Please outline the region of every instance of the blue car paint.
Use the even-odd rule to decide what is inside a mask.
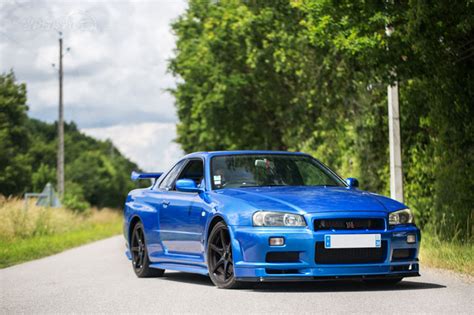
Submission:
[[[131,258],[128,248],[131,224],[135,220],[140,220],[144,226],[146,241],[151,267],[197,273],[207,275],[206,249],[210,223],[217,217],[225,221],[231,234],[235,276],[240,280],[264,281],[268,279],[289,280],[301,280],[330,277],[384,275],[391,276],[418,276],[418,254],[421,237],[419,230],[414,224],[388,227],[388,213],[406,208],[404,204],[383,196],[359,190],[353,187],[311,187],[307,186],[293,187],[267,187],[211,190],[210,173],[211,157],[238,154],[285,154],[306,155],[302,153],[295,153],[268,151],[224,151],[222,152],[198,152],[183,157],[180,161],[190,159],[202,159],[204,163],[205,186],[202,191],[193,193],[161,190],[156,188],[167,171],[150,188],[132,190],[127,197],[124,212],[124,234],[127,246],[127,257]],[[388,249],[383,263],[371,264],[341,264],[324,265],[315,263],[315,242],[323,241],[326,234],[365,234],[378,233],[387,244]],[[384,229],[374,230],[313,231],[313,221],[319,218],[329,219],[336,218],[383,218],[386,224]],[[259,210],[269,210],[296,213],[303,215],[307,223],[307,227],[252,227],[252,214]],[[299,262],[291,263],[269,263],[265,261],[265,254],[270,251],[299,251]],[[416,254],[409,260],[395,262],[391,260],[391,253],[395,249],[412,248]],[[269,237],[285,237],[285,246],[272,247],[268,244]],[[267,274],[267,269],[280,270],[298,270],[291,274]],[[406,239],[407,234],[415,234],[417,241],[413,244],[407,244]],[[410,266],[410,270],[398,271],[393,270],[397,265]]]
[[[163,173],[139,173],[134,171],[131,173],[131,177],[132,181],[136,181],[140,179],[156,179],[160,177]]]

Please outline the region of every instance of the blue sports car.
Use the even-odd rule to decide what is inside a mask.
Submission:
[[[132,173],[132,179],[155,179],[151,187],[131,191],[127,196],[124,212],[124,231],[127,247],[127,254],[138,277],[162,276],[167,269],[208,275],[218,288],[234,288],[246,282],[277,281],[299,281],[356,278],[371,283],[397,283],[404,277],[419,276],[418,254],[421,234],[414,223],[412,213],[404,204],[383,196],[359,190],[357,179],[349,178],[345,181],[323,164],[307,154],[269,151],[225,151],[192,153],[182,158],[166,173]]]

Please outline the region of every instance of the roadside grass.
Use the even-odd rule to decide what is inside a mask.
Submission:
[[[89,209],[83,213],[79,213],[63,208],[52,208],[38,207],[31,203],[25,211],[23,201],[16,199],[2,199],[0,203],[0,269],[16,264],[54,254],[73,247],[121,233],[122,219],[120,212],[109,209]]]
[[[472,242],[463,243],[455,241],[443,241],[428,232],[424,232],[422,236],[420,256],[420,261],[423,265],[436,268],[447,269],[463,273],[474,276],[474,246]]]

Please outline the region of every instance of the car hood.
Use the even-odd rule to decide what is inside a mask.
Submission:
[[[283,211],[292,210],[309,213],[341,211],[364,211],[389,212],[400,209],[406,208],[403,204],[386,197],[356,189],[351,189],[344,187],[308,187],[290,187],[287,186],[283,187],[274,187],[242,188],[236,189],[232,188],[219,190],[216,193],[239,199],[239,201],[244,202],[256,209],[265,210],[278,210]]]

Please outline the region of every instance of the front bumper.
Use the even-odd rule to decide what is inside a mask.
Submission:
[[[386,227],[382,230],[367,230],[313,231],[313,218],[307,218],[308,226],[304,228],[282,228],[230,226],[229,229],[233,240],[234,272],[237,279],[241,281],[292,281],[319,280],[353,278],[394,278],[414,276],[419,276],[419,267],[418,254],[421,235],[419,229],[412,225],[402,226],[391,229]],[[328,234],[376,234],[381,234],[381,239],[384,244],[383,257],[375,263],[337,263],[325,264],[317,263],[315,258],[318,253],[316,242],[324,242],[324,236]],[[297,253],[297,258],[290,261],[269,262],[267,254],[276,252],[283,253]],[[280,246],[269,246],[269,237],[283,237],[286,245]],[[402,259],[393,257],[393,251],[400,250],[408,250],[410,255]],[[416,235],[416,242],[412,244],[407,243],[408,234]]]

